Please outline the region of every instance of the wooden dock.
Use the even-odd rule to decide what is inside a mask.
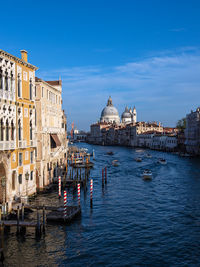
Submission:
[[[81,207],[79,206],[68,206],[67,208],[67,212],[65,218],[64,215],[64,208],[54,211],[51,212],[46,215],[46,218],[47,222],[65,223],[69,223],[79,215],[81,214]]]
[[[17,220],[3,220],[0,222],[0,226],[6,226],[10,227],[14,226],[25,227],[35,227],[37,226],[37,222],[31,221],[19,221],[19,225]]]

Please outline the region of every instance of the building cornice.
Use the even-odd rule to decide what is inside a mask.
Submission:
[[[21,59],[8,53],[1,49],[0,50],[0,55],[2,55],[6,56],[12,60],[13,60],[18,63],[20,63],[34,70],[38,70],[38,67],[35,66],[29,63],[28,63]]]

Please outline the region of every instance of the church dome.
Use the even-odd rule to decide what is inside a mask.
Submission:
[[[103,122],[107,122],[114,123],[112,122],[119,123],[120,123],[120,119],[119,114],[117,109],[113,106],[111,97],[109,97],[107,104],[107,106],[102,110],[101,115],[100,121]]]
[[[131,118],[131,114],[128,109],[128,107],[126,107],[124,112],[122,114],[122,119],[124,119]]]
[[[101,115],[101,117],[105,116],[114,115],[119,116],[117,109],[113,106],[107,106],[102,110]]]

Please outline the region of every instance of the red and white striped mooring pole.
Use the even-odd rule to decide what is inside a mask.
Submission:
[[[58,191],[59,195],[59,198],[61,198],[61,176],[59,176],[58,180],[59,178],[58,183],[59,189],[58,187],[59,193]]]
[[[93,195],[93,179],[91,179],[90,182],[90,204],[92,207]]]
[[[80,207],[80,184],[76,185],[78,186],[78,204]]]
[[[66,219],[67,213],[67,193],[68,192],[64,191],[64,219]]]

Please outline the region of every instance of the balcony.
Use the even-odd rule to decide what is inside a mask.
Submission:
[[[36,147],[37,145],[36,144],[36,140],[31,140],[30,143],[30,147]]]
[[[0,141],[0,151],[13,150],[16,148],[15,141]]]
[[[21,148],[26,148],[27,146],[26,140],[22,140],[18,142],[18,147]]]

